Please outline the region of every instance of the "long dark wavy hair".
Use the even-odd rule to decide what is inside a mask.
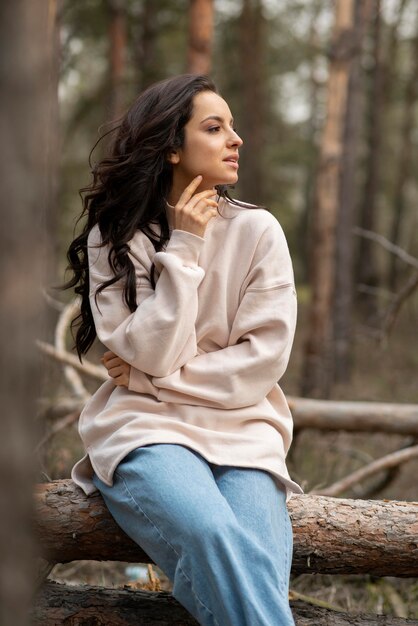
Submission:
[[[156,252],[163,249],[170,236],[166,204],[172,185],[173,167],[167,158],[171,150],[181,148],[185,139],[184,127],[192,116],[194,96],[203,91],[218,92],[212,80],[207,76],[185,74],[155,83],[140,94],[114,129],[116,134],[108,149],[108,154],[92,168],[93,182],[79,191],[84,208],[76,223],[87,216],[82,232],[71,243],[67,251],[68,267],[74,274],[60,289],[74,288],[75,293],[81,296],[80,313],[71,321],[71,331],[79,358],[89,350],[97,336],[89,300],[89,275],[87,241],[93,227],[98,224],[103,246],[110,244],[108,258],[114,276],[96,289],[96,297],[103,289],[124,278],[123,298],[131,313],[137,309],[135,270],[129,255],[129,243],[137,230],[142,230],[152,242]],[[220,185],[216,187],[219,195],[238,205],[243,204],[229,196],[226,186]],[[155,265],[152,264],[150,275],[151,286],[155,289]],[[154,232],[150,227],[152,223],[160,225],[160,234]],[[91,166],[91,155],[98,141],[90,153],[89,161]]]

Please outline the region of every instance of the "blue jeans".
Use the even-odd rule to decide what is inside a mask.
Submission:
[[[106,506],[117,523],[154,561],[173,583],[172,594],[202,626],[295,626],[287,598],[293,546],[292,528],[286,505],[284,486],[265,470],[218,465],[207,462],[200,454],[185,446],[176,444],[149,444],[133,450],[117,466],[112,487],[107,486],[95,474],[92,480],[103,496]]]

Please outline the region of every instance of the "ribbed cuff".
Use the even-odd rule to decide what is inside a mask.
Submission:
[[[187,264],[197,264],[205,240],[204,238],[189,232],[178,229],[174,229],[165,249],[165,252],[176,254],[183,261]]]
[[[156,395],[156,390],[151,381],[145,373],[131,366],[130,371],[128,387],[128,390],[133,391],[139,393],[146,393],[152,395]]]

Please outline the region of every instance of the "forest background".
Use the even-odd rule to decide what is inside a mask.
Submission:
[[[187,71],[210,74],[231,109],[244,142],[240,162],[240,178],[231,195],[245,201],[264,205],[278,218],[286,233],[294,264],[299,306],[299,319],[292,357],[281,385],[288,397],[418,404],[416,335],[418,270],[417,207],[418,4],[413,0],[223,0],[192,2],[185,0],[52,0],[47,2],[49,70],[45,78],[48,187],[44,227],[48,250],[44,293],[48,306],[41,340],[58,344],[70,351],[72,342],[63,322],[63,310],[68,323],[72,294],[59,294],[52,286],[63,282],[66,265],[65,253],[82,206],[77,191],[90,182],[89,150],[147,84]],[[412,436],[297,429],[289,461],[290,474],[308,491],[323,488],[378,457],[417,444]],[[99,383],[88,378],[80,385],[75,373],[57,366],[57,360],[49,356],[44,359],[37,423],[39,440],[36,447],[40,481],[68,477],[73,463],[84,453],[76,431],[78,411],[58,414],[51,407],[64,406],[66,397],[92,393]],[[302,575],[292,580],[292,589],[349,609],[360,606],[373,612],[418,617],[418,586],[415,581]],[[416,477],[418,462],[413,460],[344,491],[342,496],[417,500]],[[57,566],[50,575],[57,580],[123,582],[127,568],[82,562],[74,566]],[[95,346],[88,360],[97,363],[104,347]],[[101,158],[101,146],[93,153],[92,162]]]

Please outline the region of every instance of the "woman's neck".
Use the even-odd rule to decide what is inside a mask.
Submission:
[[[181,181],[177,176],[173,175],[173,183],[170,191],[166,201],[173,207],[177,204],[185,188],[193,181],[182,177]],[[203,181],[199,186],[194,193],[199,193],[208,189],[212,189],[214,186],[209,184]]]

